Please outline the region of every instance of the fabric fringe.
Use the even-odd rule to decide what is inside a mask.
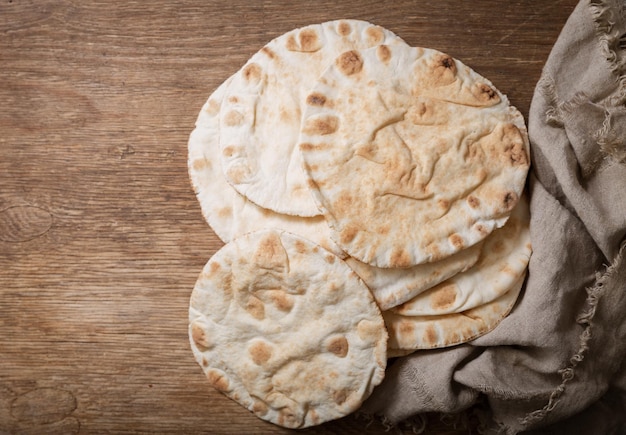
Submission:
[[[520,424],[526,427],[539,422],[545,418],[558,404],[566,389],[567,384],[575,377],[575,369],[582,362],[589,347],[589,343],[593,336],[593,322],[599,301],[605,290],[605,284],[611,280],[613,275],[617,272],[618,268],[623,267],[623,259],[626,252],[626,241],[611,265],[607,267],[604,273],[597,272],[595,286],[587,289],[586,309],[577,317],[576,321],[584,328],[580,336],[578,351],[569,359],[569,365],[558,371],[558,373],[561,377],[561,383],[550,395],[547,404],[541,409],[531,412],[519,420]]]
[[[401,434],[412,433],[416,435],[427,434],[432,430],[433,426],[431,425],[429,417],[438,417],[441,424],[454,430],[458,430],[467,431],[468,434],[477,432],[482,434],[479,429],[480,423],[479,419],[474,413],[474,407],[466,410],[451,414],[439,413],[422,413],[414,415],[398,423],[391,422],[386,416],[377,414],[373,416],[359,411],[355,416],[359,419],[363,419],[367,422],[365,426],[366,429],[376,422],[382,425],[385,431],[391,434]]]
[[[592,18],[596,27],[596,35],[599,41],[601,50],[609,63],[611,70],[618,78],[620,86],[619,98],[622,100],[616,103],[621,104],[626,96],[626,57],[624,57],[624,50],[626,42],[624,35],[615,23],[623,23],[625,11],[622,3],[610,0],[590,0],[589,5]]]
[[[601,154],[595,162],[591,163],[589,172],[593,172],[600,165],[603,158],[607,156],[621,164],[626,164],[626,143],[622,135],[614,131],[612,124],[612,110],[624,110],[622,106],[626,103],[626,33],[620,29],[626,21],[626,6],[621,2],[613,0],[590,0],[589,8],[595,27],[597,39],[602,53],[608,62],[610,70],[616,77],[618,87],[616,92],[603,102],[605,109],[605,118],[601,127],[590,135],[600,147]],[[574,111],[577,107],[589,101],[589,96],[583,92],[578,93],[568,101],[561,102],[557,94],[554,79],[545,73],[540,79],[537,87],[547,100],[548,108],[545,113],[545,120],[548,125],[560,128],[564,126],[564,114]],[[591,174],[583,174],[584,178]]]
[[[607,155],[611,156],[616,161],[622,164],[626,164],[626,146],[624,146],[624,138],[615,133],[611,125],[611,115],[609,111],[605,111],[605,118],[602,126],[593,136],[599,145],[601,150]]]
[[[623,2],[612,0],[591,0],[589,6],[592,18],[596,28],[596,36],[599,42],[601,51],[607,60],[612,73],[616,75],[618,84],[618,91],[608,99],[607,104],[613,107],[623,106],[626,102],[626,34],[624,30],[626,19],[626,7]],[[604,153],[619,163],[626,164],[626,147],[624,138],[614,132],[611,127],[611,114],[607,109],[604,123],[601,129],[594,134],[594,138]]]
[[[562,128],[564,124],[561,110],[556,90],[554,79],[546,73],[538,80],[537,87],[540,93],[546,98],[548,107],[545,114],[547,124],[555,127]]]

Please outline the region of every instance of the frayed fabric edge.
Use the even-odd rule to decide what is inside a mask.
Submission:
[[[602,150],[605,154],[610,156],[619,163],[626,164],[626,147],[623,146],[623,138],[616,134],[611,125],[611,115],[609,111],[605,109],[605,118],[602,126],[593,136]]]
[[[612,72],[617,75],[620,87],[619,97],[623,100],[626,96],[626,57],[622,57],[622,49],[624,42],[624,36],[616,24],[617,23],[623,23],[625,11],[624,10],[624,5],[610,0],[590,0],[589,5],[592,18],[596,28],[596,36],[600,44],[601,51],[609,63]]]
[[[547,404],[542,408],[528,414],[518,421],[524,427],[528,427],[541,421],[557,406],[566,390],[566,386],[575,376],[575,369],[582,362],[589,347],[589,343],[593,336],[593,322],[599,301],[605,290],[605,285],[622,265],[623,259],[626,252],[626,242],[624,242],[621,247],[619,252],[610,266],[602,273],[597,272],[595,286],[586,289],[587,293],[585,308],[576,319],[577,323],[584,327],[583,331],[580,336],[578,351],[569,359],[569,364],[565,367],[559,370],[558,373],[561,377],[561,383],[550,395]]]
[[[615,108],[626,103],[626,34],[624,30],[626,18],[626,7],[623,3],[612,0],[590,0],[589,5],[590,13],[596,29],[596,37],[599,43],[601,52],[605,57],[612,73],[616,76],[618,84],[618,91],[606,102]],[[594,136],[602,151],[620,164],[626,164],[626,150],[623,146],[623,138],[617,137],[611,129],[610,122],[610,115],[607,110],[604,126]]]
[[[377,414],[373,415],[362,412],[358,412],[356,417],[367,421],[366,428],[376,422],[381,424],[386,432],[392,434],[396,433],[401,434],[407,433],[407,431],[416,435],[427,434],[429,428],[429,415],[425,413],[416,414],[406,419],[396,423],[392,421],[382,414]],[[438,416],[439,420],[442,424],[455,430],[466,430],[469,432],[474,429],[478,430],[482,434],[481,428],[486,425],[479,416],[474,415],[474,409],[470,408],[456,413],[435,413],[430,416]],[[471,425],[470,419],[474,416],[480,423],[477,428]]]
[[[399,423],[395,423],[382,414],[376,414],[374,415],[363,412],[357,412],[356,415],[357,418],[365,420],[367,423],[365,427],[368,428],[371,424],[380,423],[386,432],[391,434],[396,433],[401,434],[405,433],[405,428],[407,428],[417,435],[424,433],[427,425],[427,421],[425,416],[421,414],[418,414],[410,418]]]

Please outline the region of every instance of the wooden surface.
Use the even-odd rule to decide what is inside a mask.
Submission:
[[[190,351],[187,339],[188,296],[203,265],[222,244],[203,220],[186,172],[186,143],[198,111],[215,87],[238,69],[262,44],[295,27],[340,18],[361,18],[389,28],[411,44],[438,49],[462,60],[494,83],[527,116],[533,89],[549,51],[576,1],[398,1],[394,2],[318,0],[314,2],[244,1],[92,1],[2,0],[0,7],[0,433],[285,433],[289,432],[259,420],[233,402],[209,388]],[[304,433],[385,433],[382,427],[349,417]],[[458,433],[436,422],[429,433]]]

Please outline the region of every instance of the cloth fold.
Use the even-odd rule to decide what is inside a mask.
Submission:
[[[397,359],[390,367],[386,378],[362,408],[365,413],[382,416],[387,422],[396,423],[426,412],[456,413],[486,402],[491,421],[485,431],[491,433],[582,433],[626,433],[626,75],[626,2],[614,0],[581,0],[569,18],[551,52],[535,90],[528,121],[533,166],[528,181],[531,216],[530,232],[533,249],[524,291],[513,310],[493,331],[469,343],[450,348],[417,353]]]

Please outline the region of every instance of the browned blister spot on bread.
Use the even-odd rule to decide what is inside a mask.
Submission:
[[[248,347],[248,352],[253,362],[257,365],[262,365],[266,363],[270,359],[272,355],[272,347],[267,343],[263,341],[256,341]]]
[[[363,60],[359,53],[355,50],[351,50],[343,53],[338,57],[336,61],[336,65],[340,72],[348,76],[353,75],[358,73],[362,70],[363,66]]]
[[[401,248],[396,248],[391,252],[390,261],[390,267],[396,267],[400,268],[407,267],[411,265],[412,259],[409,253],[405,249]]]
[[[474,228],[483,238],[487,236],[490,232],[488,228],[487,228],[483,225],[479,223],[478,223],[474,225]]]
[[[299,145],[300,151],[304,152],[325,151],[332,147],[332,144],[326,143],[317,143],[313,144],[313,143],[304,142]],[[310,165],[312,166],[307,165],[308,169],[312,169],[317,165]]]
[[[457,296],[457,292],[455,284],[451,283],[443,283],[433,289],[430,298],[430,303],[432,308],[436,311],[440,311],[449,307],[455,302]]]
[[[443,257],[443,255],[441,251],[437,242],[433,242],[433,243],[428,244],[424,249],[426,253],[430,256],[431,261],[435,261]]]
[[[492,105],[496,104],[500,102],[500,98],[498,94],[492,87],[485,83],[477,83],[472,86],[471,91],[472,94],[481,105]]]
[[[505,211],[509,211],[513,209],[518,202],[519,198],[517,194],[514,192],[506,192],[503,196],[502,202],[503,210]]]
[[[286,254],[279,235],[274,232],[270,232],[262,238],[255,253],[255,262],[259,265],[265,267],[277,264],[282,264]]]
[[[473,195],[469,195],[467,198],[467,202],[470,207],[474,209],[478,208],[480,205],[480,201],[477,197]]]
[[[348,35],[352,32],[352,28],[350,24],[348,22],[344,21],[340,21],[337,27],[337,31],[339,35],[343,36],[347,36]]]
[[[390,48],[386,45],[381,45],[377,47],[376,52],[378,59],[382,62],[386,64],[388,63],[391,58],[392,54]]]
[[[230,391],[230,383],[228,379],[224,373],[218,370],[214,369],[207,369],[206,376],[208,380],[210,385],[214,387],[217,390],[221,392],[226,392]]]
[[[314,29],[305,29],[300,32],[299,38],[302,50],[306,52],[313,52],[319,50],[321,45],[317,31]]]
[[[305,134],[310,135],[328,135],[336,132],[339,126],[339,119],[335,116],[329,115],[327,116],[311,117],[306,120],[302,130]]]
[[[306,102],[308,105],[315,106],[324,106],[327,100],[326,96],[322,94],[317,92],[313,92],[307,96]]]
[[[191,166],[194,171],[202,171],[211,167],[211,162],[208,160],[204,158],[199,158],[192,161]]]
[[[224,115],[224,122],[226,126],[231,127],[237,126],[243,124],[244,118],[243,114],[240,112],[236,110],[232,110],[230,111]]]
[[[415,333],[415,325],[410,321],[406,320],[402,320],[397,324],[396,329],[396,333],[402,337],[409,337]]]
[[[384,40],[384,33],[380,27],[376,26],[371,26],[366,29],[366,36],[367,34],[368,43],[372,46],[373,46],[380,43]]]
[[[217,211],[217,215],[222,219],[229,219],[232,217],[233,213],[232,207],[227,206],[221,208]]]
[[[450,243],[458,250],[461,250],[464,246],[465,244],[462,237],[458,234],[452,234],[449,238]]]
[[[235,164],[227,168],[226,173],[227,177],[231,179],[234,183],[243,183],[251,177],[251,169],[247,166],[242,163],[240,164]]]
[[[297,252],[301,254],[306,254],[308,251],[308,249],[305,243],[301,240],[297,240],[294,242],[294,246]]]
[[[299,31],[297,42],[294,35],[292,34],[287,38],[286,45],[287,50],[292,51],[297,51],[309,53],[317,51],[321,48],[321,42],[317,30],[313,28],[306,28]]]
[[[255,400],[252,406],[252,411],[257,415],[262,417],[262,416],[266,415],[269,409],[266,403],[262,401],[258,400]]]
[[[357,333],[360,339],[367,342],[376,342],[381,334],[381,325],[376,322],[364,319],[360,321],[357,325]]]
[[[234,155],[238,153],[237,148],[237,147],[233,145],[229,145],[222,148],[222,155],[225,157],[230,158],[234,156]]]
[[[523,137],[518,127],[513,124],[506,124],[503,128],[503,134],[502,141],[504,145],[504,153],[507,158],[507,162],[514,166],[527,166],[529,163],[529,159],[526,151]]]
[[[429,71],[429,76],[425,77],[420,74],[420,76],[424,85],[437,87],[451,84],[456,80],[457,68],[454,59],[450,56],[443,53],[437,53],[432,59],[428,65]]]
[[[347,399],[350,393],[350,392],[344,389],[340,389],[342,390],[338,390],[333,393],[333,399],[336,404],[340,405],[344,403]]]
[[[258,64],[254,63],[250,63],[244,67],[242,73],[244,78],[249,82],[253,83],[257,83],[261,80],[262,74],[262,68]]]
[[[432,347],[436,345],[438,340],[438,335],[435,329],[432,325],[428,325],[424,331],[423,337],[423,341],[427,346],[428,347]]]
[[[344,358],[348,354],[349,346],[348,342],[346,338],[342,336],[340,337],[332,337],[327,344],[327,350],[333,354],[339,357]]]
[[[206,351],[210,347],[210,343],[204,329],[196,323],[191,323],[191,336],[193,341],[198,347],[202,351]]]
[[[333,210],[340,215],[347,215],[351,211],[354,206],[354,201],[352,196],[349,191],[345,190],[338,194],[336,201],[332,205]]]
[[[349,243],[354,240],[354,239],[357,235],[359,231],[357,227],[351,226],[347,226],[347,227],[343,229],[340,233],[340,238],[341,242],[346,244]]]
[[[250,296],[246,304],[245,309],[251,316],[258,320],[261,320],[265,318],[265,307],[262,301],[255,296]]]
[[[278,310],[286,312],[289,311],[294,307],[294,301],[293,297],[288,294],[284,291],[280,290],[276,290],[271,293],[271,297],[272,301]]]
[[[270,48],[266,46],[265,45],[262,49],[261,47],[261,52],[263,53],[269,58],[273,60],[276,58],[277,58],[277,54]]]
[[[209,276],[214,275],[219,271],[221,270],[221,265],[218,263],[214,261],[215,262],[211,262],[209,266]]]
[[[212,116],[214,116],[218,114],[221,106],[221,103],[212,98],[210,98],[207,102],[205,108],[204,106],[204,111],[208,114]]]

